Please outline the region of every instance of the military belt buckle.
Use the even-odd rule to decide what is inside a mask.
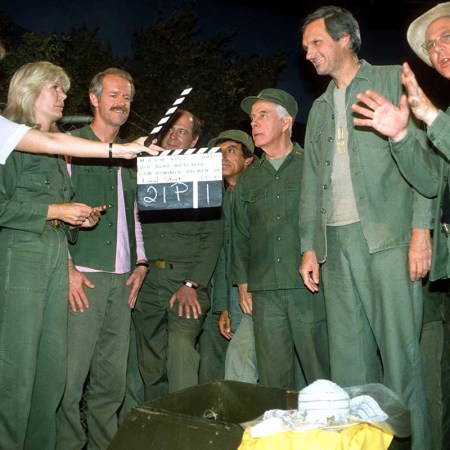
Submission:
[[[166,267],[166,261],[162,260],[155,260],[155,267],[159,269],[165,269]]]
[[[445,223],[441,223],[441,230],[443,234],[447,237],[449,237],[450,233],[450,224]]]

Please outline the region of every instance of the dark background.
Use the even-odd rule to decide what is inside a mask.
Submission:
[[[306,15],[322,5],[333,4],[345,7],[351,11],[360,24],[362,39],[360,56],[373,64],[398,64],[407,60],[414,70],[421,85],[437,105],[444,108],[450,103],[448,81],[439,76],[413,53],[406,42],[406,31],[410,22],[427,10],[436,5],[436,1],[420,0],[354,0],[333,2],[305,0],[289,5],[285,2],[261,0],[198,0],[194,1],[168,0],[163,2],[155,0],[81,0],[77,1],[61,0],[32,1],[28,0],[8,0],[0,9],[15,23],[19,34],[23,29],[40,33],[67,32],[71,27],[83,24],[99,30],[99,38],[110,43],[117,56],[125,55],[131,52],[133,32],[151,21],[159,11],[168,13],[175,8],[193,6],[199,17],[200,33],[206,38],[225,30],[234,32],[233,45],[242,55],[259,54],[271,55],[279,49],[286,53],[286,65],[279,78],[276,86],[293,94],[299,104],[299,112],[293,137],[302,137],[309,110],[314,99],[321,94],[329,81],[329,77],[318,77],[311,63],[305,60],[298,29]]]

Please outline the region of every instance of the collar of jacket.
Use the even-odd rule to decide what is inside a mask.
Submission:
[[[349,85],[350,87],[357,79],[364,79],[370,82],[373,78],[373,66],[365,60],[359,59],[360,67],[352,81]],[[334,94],[334,90],[336,86],[335,81],[331,80],[323,94],[318,97],[314,102],[326,102],[334,106],[334,100],[333,96]],[[354,95],[358,94],[356,86],[354,89]]]

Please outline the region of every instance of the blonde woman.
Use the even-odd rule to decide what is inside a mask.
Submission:
[[[70,203],[73,192],[64,159],[56,156],[13,152],[4,165],[0,165],[0,323],[0,449],[55,449],[55,412],[63,394],[65,378],[68,281],[68,256],[67,239],[71,234],[71,227],[90,226],[98,220],[99,210],[82,203]],[[61,118],[70,83],[64,70],[48,62],[37,62],[23,65],[14,75],[9,86],[8,101],[4,116],[12,121],[49,133],[57,131],[56,122]]]

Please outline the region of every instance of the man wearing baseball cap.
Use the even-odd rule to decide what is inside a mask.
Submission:
[[[404,62],[402,80],[408,95],[403,97],[399,109],[376,92],[370,91],[358,97],[365,107],[354,105],[353,109],[363,115],[364,119],[355,119],[355,124],[368,125],[392,139],[392,153],[404,175],[413,186],[425,195],[437,198],[435,204],[435,225],[433,235],[433,253],[429,279],[433,281],[450,278],[450,203],[448,181],[450,173],[448,159],[450,155],[450,107],[445,114],[433,104],[420,87],[408,64]],[[424,325],[421,338],[430,422],[434,449],[441,449],[450,438],[449,371],[449,345],[448,330],[442,322],[449,320],[449,298],[432,296],[424,300]],[[413,21],[407,30],[407,40],[416,55],[428,65],[434,67],[439,74],[450,81],[450,1],[437,5]],[[426,124],[428,143],[418,142],[407,128],[409,113],[407,102],[415,118]],[[439,152],[435,152],[427,146],[430,142]],[[432,358],[439,362],[434,364]]]
[[[274,103],[283,106],[294,121],[298,111],[298,106],[296,100],[288,93],[283,90],[272,88],[263,89],[257,96],[250,96],[243,99],[241,103],[241,107],[246,113],[250,114],[252,107],[254,103],[260,100]]]
[[[240,306],[245,313],[253,316],[257,363],[260,385],[288,389],[299,389],[319,378],[329,378],[328,343],[324,300],[322,292],[314,295],[305,288],[298,272],[301,255],[299,232],[300,181],[304,155],[302,147],[291,140],[292,128],[298,109],[297,103],[291,95],[282,89],[263,89],[257,96],[248,97],[242,100],[241,107],[250,117],[254,145],[263,150],[262,158],[239,177],[234,193],[234,206],[232,224],[232,281],[238,285]],[[295,371],[297,354],[300,361],[302,376],[300,381],[296,376]]]
[[[248,134],[240,130],[231,129],[222,132],[208,143],[208,147],[220,146],[222,153],[222,172],[225,188],[222,206],[224,226],[224,240],[217,264],[213,276],[212,285],[211,308],[207,314],[199,340],[200,361],[199,382],[205,383],[218,378],[254,383],[258,382],[252,320],[250,316],[243,313],[239,305],[238,290],[236,286],[231,283],[231,219],[235,186],[238,178],[242,172],[248,169],[255,159],[253,141]]]

